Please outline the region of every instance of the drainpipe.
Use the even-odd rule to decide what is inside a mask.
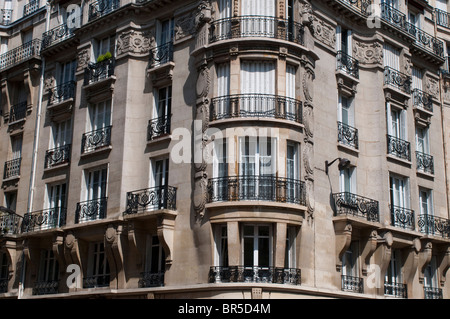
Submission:
[[[28,199],[27,212],[29,213],[33,211],[33,202],[34,192],[36,173],[36,160],[38,151],[39,141],[39,137],[41,121],[41,116],[42,102],[44,82],[45,66],[45,58],[41,56],[41,72],[40,77],[38,99],[36,113],[36,120],[35,127],[33,148],[32,157],[32,163],[30,177],[30,184],[29,188]],[[26,259],[24,254],[22,251],[22,271],[19,286],[18,300],[22,298],[25,285],[25,280],[26,274],[25,270],[26,266]],[[46,2],[46,13],[45,32],[49,31],[50,20],[51,6],[49,2]]]

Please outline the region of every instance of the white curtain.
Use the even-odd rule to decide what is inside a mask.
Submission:
[[[435,1],[436,5],[436,9],[437,9],[447,12],[447,0],[437,0]]]
[[[229,100],[221,97],[228,97],[230,93],[230,63],[224,63],[217,65],[217,77],[218,81],[217,90],[218,88],[217,96],[222,99],[219,99],[216,106],[216,114],[220,116],[221,115],[229,115]]]
[[[252,97],[244,99],[240,105],[241,111],[262,113],[267,112],[274,112],[275,103],[269,97],[255,96],[253,94],[258,94],[275,95],[275,77],[276,75],[274,62],[256,61],[250,61],[248,62],[242,62],[241,67],[241,94],[252,95]]]
[[[423,75],[421,70],[416,67],[412,67],[412,89],[417,89],[421,90],[423,89],[422,85],[422,81]]]
[[[390,67],[395,70],[400,70],[400,50],[397,49],[391,45],[386,43],[385,42],[383,48],[383,52],[384,66]]]
[[[242,6],[241,15],[245,17],[241,21],[241,28],[242,36],[246,37],[257,36],[262,36],[260,35],[269,36],[275,36],[275,20],[273,19],[276,15],[275,11],[276,5],[276,0],[244,0]]]

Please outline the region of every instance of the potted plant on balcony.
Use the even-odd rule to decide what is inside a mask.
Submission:
[[[108,60],[112,58],[112,55],[109,51],[105,53],[106,54],[100,55],[97,59],[97,63],[101,63],[100,62]]]

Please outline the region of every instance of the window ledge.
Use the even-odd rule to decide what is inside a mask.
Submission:
[[[105,146],[101,146],[92,150],[86,151],[81,154],[80,153],[80,158],[84,158],[100,154],[111,151],[112,149],[112,145],[109,145]]]

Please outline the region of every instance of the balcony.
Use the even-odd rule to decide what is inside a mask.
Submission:
[[[336,1],[341,3],[348,4],[349,4],[358,12],[365,16],[369,15],[370,13],[368,10],[370,5],[372,4],[372,0],[338,0]]]
[[[438,288],[430,287],[424,287],[424,298],[427,299],[443,299],[443,296],[442,289]]]
[[[9,121],[8,119],[9,124],[25,119],[27,114],[28,105],[27,101],[25,101],[11,106],[9,116]]]
[[[4,172],[3,179],[6,180],[12,178],[16,178],[20,177],[21,159],[23,158],[19,158],[15,159],[5,162],[4,167]]]
[[[337,54],[337,70],[340,70],[347,74],[352,76],[357,79],[359,79],[359,61],[347,54],[342,51],[338,51]]]
[[[441,237],[445,239],[450,239],[450,222],[448,219],[437,217],[427,214],[421,214],[418,219],[418,223],[419,231],[424,234],[436,236]]]
[[[48,90],[49,97],[48,98],[48,106],[64,102],[75,97],[75,91],[76,85],[75,81],[70,81],[68,82],[67,82],[49,89]]]
[[[350,147],[356,149],[358,149],[359,145],[358,144],[358,130],[346,124],[339,122],[338,123],[338,141],[339,143]]]
[[[127,193],[127,199],[126,210],[123,215],[128,215],[135,214],[141,212],[151,211],[163,209],[176,210],[176,197],[177,189],[178,188],[166,185],[162,186],[144,189]]]
[[[396,70],[389,67],[385,67],[384,72],[384,84],[395,88],[409,95],[411,92],[411,77]]]
[[[393,136],[387,135],[387,153],[396,157],[410,162],[411,160],[410,143],[407,141],[398,138]]]
[[[23,17],[30,15],[38,10],[40,5],[40,0],[32,0],[29,3],[25,4],[24,8],[23,6]]]
[[[287,41],[299,44],[304,46],[304,34],[303,25],[293,21],[266,16],[240,16],[236,17],[225,18],[215,21],[211,24],[209,42],[212,43],[224,40],[249,37],[266,38],[270,38]]]
[[[295,99],[275,95],[263,94],[242,94],[238,95],[231,95],[214,98],[211,100],[210,111],[210,121],[233,118],[269,118],[287,120],[302,123],[302,102]]]
[[[402,228],[404,229],[415,230],[415,215],[413,210],[406,208],[394,205],[391,205],[390,209],[391,211],[391,222],[393,226]]]
[[[333,197],[335,205],[335,216],[346,215],[356,216],[356,217],[365,219],[370,222],[379,222],[379,202],[369,198],[363,197],[349,192],[333,193]]]
[[[211,266],[209,273],[209,283],[271,283],[278,284],[301,285],[301,270],[293,268],[280,268],[256,266],[231,266],[227,267],[223,266]]]
[[[161,117],[151,120],[148,122],[147,133],[147,141],[151,141],[159,137],[161,137],[170,134],[171,130],[170,128],[171,124],[171,115],[166,115],[168,116]]]
[[[385,282],[384,285],[384,295],[386,296],[390,296],[398,298],[402,298],[406,299],[407,297],[407,286],[408,285],[399,283],[393,282]]]
[[[107,203],[107,197],[102,197],[104,198],[100,198],[86,201],[77,203],[75,214],[75,224],[96,220],[103,219],[106,217]]]
[[[111,145],[111,132],[112,126],[108,126],[100,129],[89,132],[83,134],[82,139],[81,146],[81,150],[82,154],[86,154]]]
[[[120,0],[100,0],[89,4],[88,19],[89,22],[93,20],[101,17],[109,13],[114,11],[120,7]]]
[[[115,60],[113,57],[96,63],[89,63],[84,72],[84,85],[88,85],[110,77],[114,75]]]
[[[150,272],[145,272],[141,274],[141,278],[138,283],[139,287],[140,288],[159,287],[163,287],[164,285],[164,272],[158,272],[154,273]]]
[[[414,107],[415,107],[419,109],[424,110],[431,113],[433,112],[433,104],[432,95],[418,89],[414,89],[412,93]]]
[[[38,295],[57,294],[58,292],[59,283],[56,279],[55,281],[40,281],[35,283],[32,292],[33,295]]]
[[[23,233],[43,230],[52,229],[58,228],[64,226],[66,222],[66,208],[54,207],[56,208],[52,208],[34,212],[28,213],[24,215],[21,228]]]
[[[417,171],[430,174],[433,175],[434,173],[434,161],[433,156],[430,155],[422,152],[416,151],[416,153]]]
[[[173,61],[173,55],[174,51],[173,46],[173,42],[169,42],[154,48],[150,51],[150,55],[149,66],[150,69],[155,68]]]
[[[42,42],[41,49],[43,50],[49,48],[49,47],[68,39],[73,37],[74,36],[73,29],[69,28],[65,23],[48,31],[42,34]]]
[[[70,144],[60,147],[52,149],[46,151],[45,158],[44,168],[47,169],[55,167],[69,162],[70,160],[71,150],[71,146]]]
[[[306,193],[305,182],[293,179],[270,176],[229,176],[209,179],[208,184],[208,202],[247,201],[265,201],[289,203],[301,205],[306,205]]]
[[[439,9],[435,9],[435,17],[437,25],[450,29],[450,14],[445,11]]]
[[[22,222],[22,216],[20,216],[8,209],[1,207],[0,210],[0,236],[7,235],[12,235],[19,234],[21,222]]]
[[[341,287],[342,291],[358,293],[364,293],[364,291],[363,278],[350,276],[345,275],[341,275]]]
[[[5,69],[19,64],[33,57],[40,58],[40,53],[41,39],[35,39],[28,42],[1,55],[0,56],[0,71]]]

